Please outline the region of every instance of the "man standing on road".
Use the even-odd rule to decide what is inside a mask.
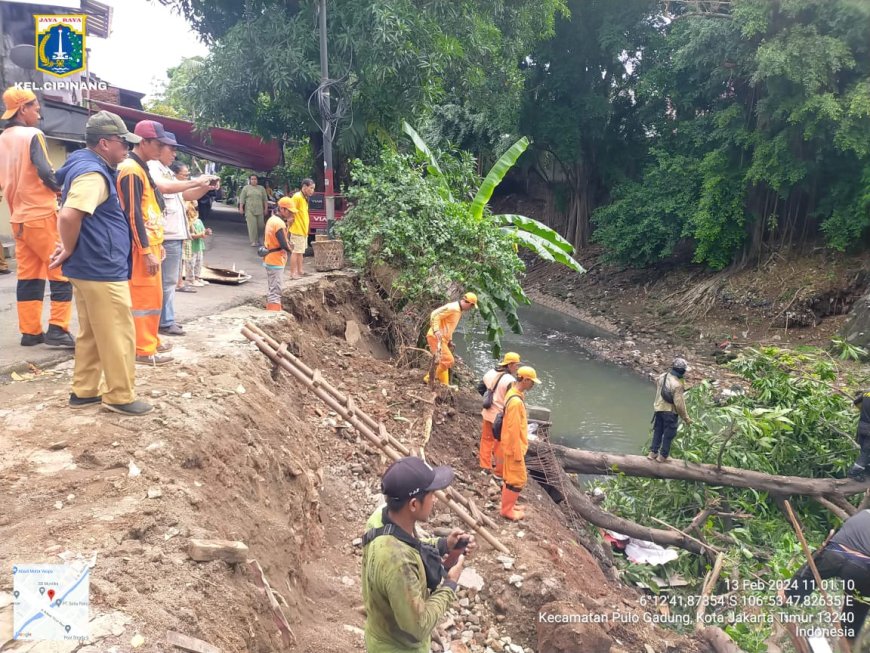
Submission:
[[[653,437],[648,459],[667,463],[672,442],[677,434],[678,423],[680,416],[689,426],[693,421],[689,418],[686,408],[684,396],[683,378],[688,368],[686,360],[678,357],[674,359],[671,370],[659,376],[656,382],[656,392],[654,400]]]
[[[528,449],[528,423],[525,399],[525,393],[540,382],[534,369],[524,365],[518,369],[516,375],[517,380],[506,394],[501,436],[501,446],[504,458],[504,471],[500,514],[510,520],[515,521],[524,518],[524,511],[516,506],[520,493],[527,482],[527,471],[524,459]]]
[[[466,292],[460,300],[446,304],[433,311],[430,316],[430,328],[427,334],[427,342],[432,353],[435,358],[435,379],[443,385],[449,385],[449,371],[455,361],[452,352],[454,347],[452,337],[463,313],[476,307],[478,299],[474,292]],[[428,373],[424,378],[424,383],[429,383],[430,378]]]
[[[474,552],[476,544],[473,537],[458,529],[445,538],[417,538],[415,524],[429,520],[434,502],[434,492],[449,487],[454,475],[450,467],[431,467],[420,458],[407,457],[394,462],[382,476],[382,487],[387,503],[372,514],[366,525],[367,531],[363,538],[362,591],[366,611],[365,642],[367,653],[429,653],[432,632],[456,598],[457,583],[464,564],[464,554],[459,554],[455,564],[445,571],[443,557],[451,552]]]
[[[259,185],[257,176],[252,174],[249,179],[249,184],[244,187],[239,195],[239,210],[245,218],[248,228],[249,241],[251,246],[256,247],[260,245],[260,235],[264,230],[264,218],[268,208],[268,199],[265,188]]]
[[[505,407],[504,403],[506,394],[508,390],[516,380],[515,375],[521,364],[520,355],[514,352],[507,352],[500,363],[496,367],[485,374],[482,381],[485,387],[484,402],[484,407],[482,411],[482,431],[479,452],[479,459],[480,467],[485,470],[492,470],[497,478],[502,478],[504,461],[500,441],[494,440],[493,429],[493,423],[497,415],[503,412]],[[487,401],[490,405],[486,406]]]
[[[176,322],[174,300],[181,272],[183,242],[189,238],[184,200],[198,200],[207,193],[217,179],[209,176],[202,176],[194,180],[179,181],[170,167],[176,159],[177,146],[167,143],[161,143],[158,159],[148,161],[148,169],[158,190],[164,197],[166,207],[164,214],[164,247],[165,255],[161,267],[163,300],[158,332],[162,335],[181,336],[185,335],[181,326]],[[175,142],[174,133],[166,132],[166,137]]]
[[[22,347],[45,343],[54,347],[74,348],[75,342],[69,332],[72,309],[72,286],[59,269],[49,270],[49,261],[58,243],[57,220],[57,194],[60,190],[49,160],[44,135],[36,126],[40,119],[40,105],[34,93],[29,90],[11,87],[2,94],[6,110],[1,119],[10,120],[0,137],[0,186],[10,206],[12,227],[16,245],[17,275],[17,305]],[[42,326],[42,313],[46,279],[50,282],[51,306],[48,330],[44,334]],[[5,260],[0,253],[0,267],[6,268]]]
[[[126,158],[128,143],[137,143],[141,139],[128,131],[120,117],[104,110],[90,117],[85,128],[86,148],[72,153],[56,175],[62,186],[62,206],[57,220],[61,244],[51,259],[50,269],[62,268],[73,284],[79,323],[70,407],[81,408],[102,403],[104,408],[127,416],[140,416],[152,411],[152,406],[135,398],[135,328],[132,314],[129,280],[131,269],[131,226],[119,203],[115,180],[115,166]]]
[[[165,202],[148,171],[147,162],[158,158],[162,145],[176,145],[175,140],[168,137],[161,123],[144,119],[135,126],[134,133],[141,137],[127,158],[118,166],[117,189],[122,208],[130,221],[133,232],[133,263],[130,281],[133,315],[136,328],[136,363],[160,365],[173,361],[172,357],[164,354],[171,346],[161,346],[158,333],[163,303],[161,264],[164,258],[164,217]]]
[[[293,252],[290,258],[291,262],[290,266],[291,278],[296,279],[304,277],[303,266],[304,254],[308,246],[308,238],[310,226],[309,219],[309,209],[308,202],[315,189],[314,180],[307,178],[302,181],[301,190],[293,194],[290,200],[289,208],[294,218],[289,230]]]

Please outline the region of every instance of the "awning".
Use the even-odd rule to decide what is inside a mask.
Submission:
[[[265,141],[261,138],[246,132],[214,127],[201,132],[196,132],[194,123],[180,119],[163,116],[105,102],[95,101],[91,103],[102,109],[115,113],[121,117],[131,130],[138,121],[145,120],[154,120],[162,123],[166,130],[174,133],[182,149],[196,156],[220,163],[262,172],[267,172],[281,163],[283,155],[280,142],[273,140]]]

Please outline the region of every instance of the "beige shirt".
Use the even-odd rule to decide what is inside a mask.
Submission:
[[[675,412],[685,421],[689,421],[684,398],[684,388],[682,380],[670,373],[666,373],[659,376],[656,381],[656,391],[653,406],[655,412]],[[667,387],[673,394],[674,400],[673,404],[666,402],[661,395],[662,384],[667,382]]]
[[[495,389],[493,396],[493,402],[491,407],[487,409],[482,409],[481,416],[486,421],[492,423],[497,415],[504,410],[504,404],[505,396],[510,387],[517,380],[508,372],[501,372],[493,368],[485,374],[483,378],[484,383],[488,389],[492,389],[498,378],[498,385]]]
[[[93,213],[98,206],[109,199],[109,189],[105,177],[99,172],[90,172],[77,177],[72,181],[63,206],[81,211],[89,215]]]

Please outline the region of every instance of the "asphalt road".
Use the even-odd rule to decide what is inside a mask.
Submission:
[[[176,293],[176,312],[179,323],[217,313],[228,308],[253,301],[265,301],[266,287],[265,271],[261,265],[262,261],[248,242],[246,225],[235,208],[216,204],[207,225],[213,229],[213,235],[206,240],[205,265],[242,270],[253,276],[247,283],[237,286],[212,284],[198,289],[196,294]],[[8,375],[12,370],[27,371],[29,362],[41,368],[71,358],[72,351],[55,349],[44,345],[21,347],[18,327],[16,303],[16,274],[0,275],[0,375]],[[49,312],[48,284],[46,284],[46,297],[43,310],[44,328],[47,329]],[[74,308],[71,332],[76,334],[78,327]],[[309,256],[305,261],[305,271],[311,272],[312,260]],[[10,261],[13,271],[15,261]]]

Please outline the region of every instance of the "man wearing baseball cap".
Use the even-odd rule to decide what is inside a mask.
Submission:
[[[263,247],[266,251],[263,262],[267,276],[267,287],[266,310],[273,311],[282,311],[282,300],[283,278],[289,255],[294,251],[288,232],[288,225],[293,224],[295,217],[292,211],[293,202],[291,198],[284,196],[278,201],[277,214],[270,216],[265,225]]]
[[[152,365],[162,365],[173,361],[172,357],[164,354],[171,346],[162,346],[158,335],[163,303],[161,264],[163,260],[164,220],[165,200],[157,189],[148,169],[147,162],[158,158],[162,145],[177,145],[176,141],[167,135],[162,124],[151,120],[143,120],[136,124],[133,132],[142,139],[133,147],[128,157],[118,167],[117,189],[122,208],[129,219],[133,233],[133,263],[130,285],[134,322],[136,326],[136,363]]]
[[[427,334],[427,342],[434,358],[435,368],[435,379],[444,385],[449,385],[449,371],[456,362],[452,353],[454,347],[452,336],[457,327],[463,313],[476,307],[479,299],[474,292],[466,292],[458,301],[449,303],[434,310],[430,316],[430,328]],[[430,383],[430,373],[424,377],[424,383]]]
[[[416,524],[429,519],[434,504],[434,492],[449,487],[454,475],[450,467],[431,467],[420,458],[406,457],[393,463],[382,476],[382,489],[387,505],[379,508],[368,520],[363,541],[362,591],[366,614],[365,641],[367,653],[429,653],[432,631],[456,598],[457,583],[464,564],[464,554],[459,555],[456,563],[445,571],[442,558],[450,552],[472,552],[476,547],[473,537],[456,528],[447,538],[417,538]]]
[[[528,366],[521,366],[516,373],[516,381],[506,394],[501,432],[501,445],[504,458],[504,469],[500,515],[514,521],[524,518],[524,511],[516,506],[520,494],[527,481],[527,470],[525,464],[525,456],[528,449],[528,424],[525,400],[525,393],[540,382],[535,369]]]
[[[671,370],[659,376],[656,381],[656,392],[653,405],[654,410],[653,425],[653,437],[648,459],[667,463],[672,442],[677,434],[678,422],[681,416],[688,426],[693,422],[688,415],[684,397],[683,377],[688,369],[687,360],[677,356],[673,361]]]
[[[497,415],[504,411],[504,402],[507,391],[516,380],[515,375],[522,364],[520,355],[514,352],[507,352],[501,361],[496,367],[485,374],[482,380],[483,399],[482,420],[482,429],[479,453],[479,461],[481,469],[493,471],[497,478],[502,478],[504,461],[500,441],[495,440],[493,433],[493,423]]]
[[[74,348],[75,342],[69,331],[72,309],[72,286],[59,269],[49,270],[49,260],[58,243],[57,220],[57,194],[60,190],[50,163],[44,135],[36,126],[40,119],[40,106],[37,98],[31,90],[10,87],[3,94],[5,110],[1,118],[9,121],[0,137],[0,185],[11,209],[11,225],[15,236],[17,269],[17,308],[22,346],[32,346],[43,343],[54,347]],[[42,313],[46,279],[49,283],[51,303],[48,330],[43,332]]]
[[[56,174],[62,188],[62,207],[57,218],[61,245],[51,259],[51,269],[60,267],[73,285],[79,321],[72,389],[68,405],[75,409],[102,404],[105,409],[128,416],[140,416],[152,411],[152,406],[135,398],[135,330],[131,309],[129,280],[131,271],[131,230],[129,222],[119,204],[115,181],[117,165],[126,158],[129,143],[136,143],[141,139],[128,131],[120,117],[104,110],[89,117],[85,129],[86,148],[73,152]]]
[[[182,327],[176,322],[174,301],[181,270],[183,242],[189,238],[184,200],[197,200],[209,191],[211,181],[218,177],[204,175],[195,179],[178,180],[170,167],[175,161],[177,152],[176,136],[171,132],[165,132],[166,139],[172,143],[161,141],[158,158],[147,162],[147,166],[158,191],[163,195],[165,201],[163,246],[165,254],[161,267],[163,301],[159,325],[159,334],[164,335],[181,336],[185,335]]]

